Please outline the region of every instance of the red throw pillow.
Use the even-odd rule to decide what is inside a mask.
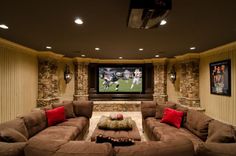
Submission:
[[[58,107],[54,109],[48,110],[46,110],[46,114],[48,123],[48,126],[51,126],[64,121],[66,120],[65,115],[65,110],[64,106],[60,106],[62,107]]]
[[[180,128],[182,120],[182,118],[184,114],[185,113],[181,111],[177,111],[173,109],[169,108],[165,108],[164,111],[163,116],[160,122],[170,124],[178,128]]]

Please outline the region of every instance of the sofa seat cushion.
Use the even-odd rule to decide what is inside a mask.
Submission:
[[[107,143],[105,143],[97,144],[93,142],[77,141],[71,141],[67,143],[61,146],[61,147],[56,153],[54,156],[81,156],[113,156],[113,150],[111,144]]]
[[[123,147],[116,147],[114,148],[115,154],[117,156],[194,156],[194,153],[193,146],[190,140],[189,140],[186,138],[180,137],[176,140],[174,139],[168,142],[158,141],[138,142],[135,143],[135,145]]]
[[[25,156],[24,153],[24,149],[26,145],[26,142],[9,143],[2,142],[0,142],[0,156]]]
[[[61,146],[67,143],[69,141],[63,140],[55,140],[45,139],[33,138],[35,139],[30,139],[27,145],[24,150],[25,152],[25,156],[51,156],[55,154],[57,150],[59,150]]]
[[[187,114],[187,120],[184,126],[186,128],[196,135],[204,141],[207,139],[208,133],[208,128],[209,124],[213,119],[202,113],[195,110],[189,110]]]
[[[219,121],[215,120],[211,122],[210,121],[208,132],[208,137],[206,141],[206,142],[210,142],[227,143],[235,143],[236,136],[233,126],[226,124],[223,123]]]
[[[80,130],[78,131],[81,131],[86,127],[89,125],[89,119],[86,117],[84,117],[80,116],[82,117],[71,118],[66,120],[66,121],[59,124],[56,126],[71,126],[76,127]]]
[[[236,143],[204,143],[200,145],[196,152],[196,155],[199,156],[235,156],[236,154]]]
[[[74,140],[77,136],[79,133],[79,132],[78,128],[71,126],[53,126],[49,127],[40,132],[36,135],[31,139],[37,139],[54,140],[65,140],[69,141],[70,140]]]
[[[182,128],[178,129],[172,126],[165,124],[165,125],[163,124],[162,126],[156,127],[153,130],[153,136],[158,137],[156,138],[160,137],[160,139],[159,140],[167,142],[171,141],[171,140],[179,138],[181,136],[185,137],[192,141],[194,146],[194,149],[198,149],[196,148],[200,145],[199,144],[203,143],[203,141],[195,135],[188,130],[184,128]]]

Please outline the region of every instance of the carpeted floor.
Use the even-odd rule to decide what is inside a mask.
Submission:
[[[142,131],[142,119],[141,112],[118,112],[121,113],[125,116],[123,117],[132,117],[132,118],[136,123],[139,130],[140,135],[141,137],[141,141],[146,141],[148,140],[144,133]],[[92,118],[90,119],[90,123],[89,132],[85,140],[88,141],[90,141],[91,136],[101,116],[104,115],[108,116],[112,113],[119,113],[117,112],[93,112]]]

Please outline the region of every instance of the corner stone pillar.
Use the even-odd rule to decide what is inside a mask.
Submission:
[[[75,79],[75,87],[74,100],[88,100],[88,63],[84,63],[74,62],[74,68],[75,72],[74,70],[75,75],[74,73]]]
[[[59,101],[58,92],[59,94],[58,79],[57,72],[58,64],[57,60],[53,58],[45,57],[38,57],[38,92],[37,107],[43,107]]]
[[[156,63],[154,63],[154,92],[153,97],[154,101],[155,101],[159,104],[164,104],[167,100],[168,96],[167,95],[167,64],[164,60],[164,62]]]
[[[179,102],[184,105],[191,107],[200,107],[199,90],[199,59],[192,59],[192,60],[179,63],[180,75],[180,91],[181,97],[179,98]]]

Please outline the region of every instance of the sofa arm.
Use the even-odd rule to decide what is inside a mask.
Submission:
[[[5,142],[0,142],[0,156],[24,156],[24,149],[26,145],[26,142],[9,143]]]
[[[236,154],[236,143],[202,143],[204,144],[200,144],[197,149],[196,152],[198,156],[235,156]]]
[[[93,102],[91,101],[73,101],[74,112],[76,116],[84,116],[88,118],[91,118],[92,117],[93,107]]]
[[[155,117],[156,111],[156,102],[152,101],[142,101],[141,104],[141,111],[143,119],[147,118],[148,117]]]

